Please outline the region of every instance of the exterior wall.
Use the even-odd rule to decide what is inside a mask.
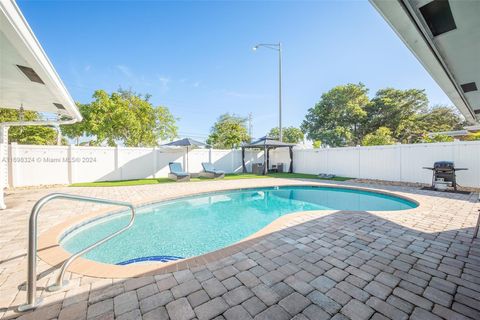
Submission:
[[[161,148],[87,147],[65,146],[42,146],[18,145],[14,143],[8,146],[1,144],[1,179],[11,187],[74,183],[83,182],[132,179],[160,177],[166,177],[169,171],[168,163],[172,161],[180,162],[186,168],[187,159],[185,149]],[[430,171],[421,168],[425,166],[432,166],[433,162],[442,160],[454,161],[456,166],[469,168],[468,171],[457,172],[458,182],[461,186],[480,187],[480,141],[446,143],[319,149],[294,149],[294,172],[315,174],[322,173],[329,173],[341,176],[396,181],[430,183],[432,175]],[[241,150],[218,150],[196,149],[188,151],[189,172],[198,172],[202,170],[201,162],[212,162],[216,167],[229,173],[242,173]],[[271,164],[284,163],[286,172],[290,161],[287,147],[270,152]],[[245,154],[246,170],[251,171],[251,164],[255,162],[263,162],[263,151],[247,150]]]

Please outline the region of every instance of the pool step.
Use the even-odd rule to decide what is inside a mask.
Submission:
[[[175,256],[171,256],[165,255],[167,256],[150,256],[142,257],[131,259],[116,263],[116,265],[127,265],[136,263],[147,262],[167,262],[174,261],[182,259],[184,259],[183,257]]]

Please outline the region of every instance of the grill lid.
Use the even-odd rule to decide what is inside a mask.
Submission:
[[[449,161],[439,161],[434,163],[434,169],[451,169],[453,170],[455,168],[454,163],[455,162]]]

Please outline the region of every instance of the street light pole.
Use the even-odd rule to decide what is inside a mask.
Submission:
[[[283,140],[282,120],[282,50],[281,43],[278,44],[279,51],[278,49],[279,57],[279,141],[282,142]]]
[[[260,47],[264,47],[269,49],[278,51],[278,60],[279,92],[278,91],[279,99],[279,141],[283,141],[282,119],[282,46],[280,42],[277,44],[263,44],[263,43],[255,45],[253,48],[254,51]]]

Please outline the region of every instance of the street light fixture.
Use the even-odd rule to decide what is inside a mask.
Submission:
[[[279,139],[282,143],[283,139],[282,124],[282,46],[280,42],[276,44],[274,44],[262,43],[258,44],[253,47],[253,51],[255,51],[259,48],[262,47],[273,50],[278,51],[279,65],[278,63],[279,73]]]

